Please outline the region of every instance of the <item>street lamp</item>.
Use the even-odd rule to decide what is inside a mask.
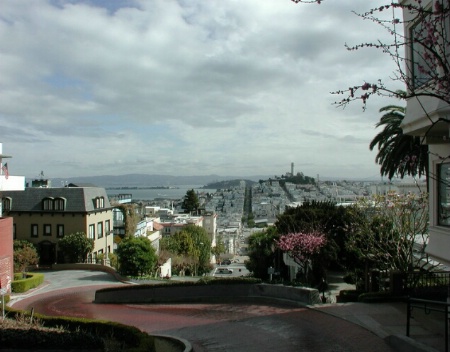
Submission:
[[[113,235],[113,231],[111,230],[107,231],[106,230],[105,237],[105,246],[104,263],[103,263],[104,265],[108,264],[109,266],[109,259],[108,242],[108,235]]]

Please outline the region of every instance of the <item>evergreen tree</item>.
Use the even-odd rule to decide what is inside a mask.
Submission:
[[[182,205],[183,208],[186,212],[191,213],[197,212],[200,205],[199,202],[197,195],[193,189],[190,190],[189,189],[184,197],[184,199]]]

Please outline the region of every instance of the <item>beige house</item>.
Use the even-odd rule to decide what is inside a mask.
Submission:
[[[450,266],[450,105],[438,97],[424,96],[416,96],[407,100],[406,116],[403,121],[403,132],[410,135],[421,136],[424,143],[429,146],[429,171],[428,180],[430,205],[429,210],[430,219],[429,226],[429,241],[426,252],[438,261]],[[438,89],[432,78],[434,73],[443,74],[440,67],[435,68],[432,75],[426,70],[421,69],[420,66],[428,66],[426,53],[426,49],[419,43],[412,41],[411,38],[425,35],[421,30],[424,20],[414,18],[410,10],[404,10],[405,30],[408,45],[406,49],[406,70],[410,83],[409,92],[419,93],[426,91],[432,93]],[[449,29],[450,25],[449,15],[446,14],[446,28],[440,38],[435,45],[445,49],[448,55],[450,51]],[[424,0],[421,5],[434,9],[436,0]],[[402,5],[417,5],[417,1],[403,0]],[[449,68],[447,55],[446,67]],[[440,0],[440,4],[446,4]]]
[[[46,265],[60,262],[64,259],[58,249],[58,241],[66,235],[78,232],[83,232],[90,238],[94,239],[94,251],[88,255],[87,261],[94,261],[97,255],[112,252],[113,244],[113,211],[108,199],[105,189],[96,187],[31,188],[20,191],[3,191],[1,196],[4,216],[13,217],[13,233],[14,239],[30,241],[37,246],[40,256],[41,264]]]
[[[161,232],[162,236],[169,236],[173,235],[181,230],[188,225],[193,225],[203,227],[203,223],[204,219],[202,216],[192,216],[188,214],[178,214],[173,216],[164,218],[160,218],[154,221],[162,228]]]

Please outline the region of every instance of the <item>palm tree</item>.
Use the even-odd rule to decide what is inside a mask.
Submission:
[[[428,146],[421,144],[420,137],[416,136],[404,135],[401,126],[407,108],[394,105],[390,105],[379,109],[380,113],[385,113],[376,125],[377,128],[384,125],[384,129],[374,137],[370,144],[370,150],[373,150],[375,146],[378,146],[378,152],[375,160],[380,166],[380,172],[382,176],[387,176],[391,180],[394,176],[398,176],[402,178],[406,175],[413,176],[418,176],[427,175],[428,169]]]

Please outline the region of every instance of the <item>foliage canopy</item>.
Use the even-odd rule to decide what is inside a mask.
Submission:
[[[376,267],[381,270],[393,270],[405,273],[417,268],[421,268],[430,265],[429,257],[425,252],[425,248],[428,238],[428,203],[427,194],[423,193],[419,195],[412,194],[402,195],[391,192],[384,196],[375,196],[369,200],[362,200],[356,205],[349,209],[355,214],[355,219],[359,218],[358,225],[349,228],[349,239],[347,243],[347,250],[353,253],[361,268],[368,261],[372,267]]]
[[[250,259],[245,264],[247,269],[256,277],[262,279],[268,279],[269,276],[268,271],[268,267],[276,267],[279,271],[281,268],[281,263],[277,263],[278,256],[281,252],[277,252],[276,249],[275,241],[279,239],[279,236],[275,227],[269,227],[259,232],[253,233],[248,240],[248,248],[247,252]],[[279,264],[277,268],[277,264]]]
[[[94,248],[94,240],[88,238],[84,232],[77,232],[68,235],[61,239],[58,243],[59,248],[68,259],[70,263],[74,263],[85,262],[87,256]]]
[[[370,143],[370,151],[377,147],[378,151],[375,161],[380,165],[380,172],[382,176],[388,176],[389,180],[396,176],[403,177],[407,175],[420,177],[427,174],[428,158],[428,146],[421,143],[421,137],[403,134],[401,124],[405,116],[406,108],[394,105],[389,105],[380,109],[380,112],[384,113],[375,127],[383,127],[383,130],[378,133]]]
[[[39,263],[39,256],[37,252],[36,248],[31,242],[24,240],[14,240],[13,246],[14,254],[13,252],[14,264],[14,272],[25,272],[26,268],[32,265],[35,265]]]
[[[117,248],[117,255],[119,270],[123,274],[133,276],[141,276],[149,274],[154,270],[157,262],[156,250],[148,239],[144,237],[127,237],[122,241],[121,241]]]
[[[182,207],[186,212],[191,213],[197,212],[200,205],[199,200],[196,193],[193,188],[192,190],[188,190],[183,200]]]
[[[197,274],[202,274],[210,271],[211,245],[211,241],[207,232],[204,228],[192,224],[191,223],[172,235],[163,237],[161,241],[161,249],[168,252],[167,256],[182,256],[180,265],[189,266],[189,269]]]

